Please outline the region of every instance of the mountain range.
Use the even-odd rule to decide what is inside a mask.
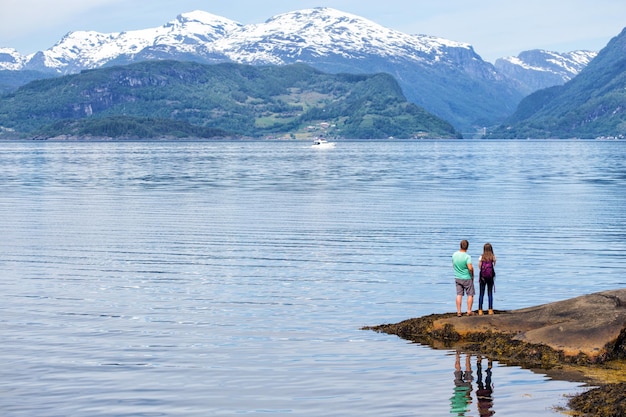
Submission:
[[[71,32],[49,49],[25,56],[10,48],[0,48],[0,88],[8,92],[33,79],[76,73],[83,70],[150,60],[179,60],[213,64],[227,62],[255,65],[281,65],[304,63],[324,72],[367,74],[385,72],[396,78],[407,99],[466,132],[500,123],[513,113],[522,98],[536,89],[564,83],[570,79],[595,56],[595,52],[578,51],[565,54],[542,51],[531,51],[512,58],[498,60],[495,65],[484,61],[469,44],[426,35],[412,35],[386,28],[364,18],[329,8],[314,8],[279,14],[262,23],[246,25],[202,11],[184,13],[161,27],[115,33],[102,33],[91,31]]]
[[[519,83],[518,89],[527,95],[541,89],[563,84],[573,78],[597,56],[597,52],[581,50],[563,53],[541,50],[522,51],[518,56],[501,58],[496,60],[495,67],[499,73]]]
[[[580,138],[584,139],[603,138],[626,138],[626,28],[620,34],[613,38],[579,74],[563,85],[555,86],[537,91],[524,98],[513,115],[508,118],[500,127],[489,132],[488,136],[495,138]]]

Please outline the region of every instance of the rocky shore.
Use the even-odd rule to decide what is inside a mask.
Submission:
[[[457,317],[456,313],[438,314],[409,319],[395,324],[386,324],[363,328],[369,330],[396,335],[404,339],[427,345],[434,348],[457,349],[484,355],[501,362],[543,372],[554,378],[586,382],[595,387],[569,401],[570,412],[576,416],[626,416],[626,288],[597,293],[533,307],[508,311],[496,311],[494,315],[476,315]]]

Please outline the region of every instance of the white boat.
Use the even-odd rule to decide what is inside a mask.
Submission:
[[[322,138],[316,138],[313,143],[312,148],[323,149],[330,148],[334,148],[336,144],[333,142],[329,142]]]

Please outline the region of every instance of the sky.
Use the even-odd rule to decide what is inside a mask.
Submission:
[[[0,0],[0,47],[11,47],[25,55],[50,48],[70,31],[89,30],[107,33],[158,27],[176,18],[180,13],[201,10],[245,24],[261,23],[277,14],[315,7],[329,7],[360,16],[386,27],[410,34],[424,34],[471,44],[476,52],[486,61],[493,62],[499,57],[514,56],[525,50],[540,49],[561,52],[585,49],[599,51],[626,26],[626,0],[377,0],[342,0],[334,1],[312,0],[43,0]]]

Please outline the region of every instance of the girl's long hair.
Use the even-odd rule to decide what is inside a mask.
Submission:
[[[496,258],[495,257],[492,246],[490,243],[485,243],[484,246],[481,261],[492,261]]]

